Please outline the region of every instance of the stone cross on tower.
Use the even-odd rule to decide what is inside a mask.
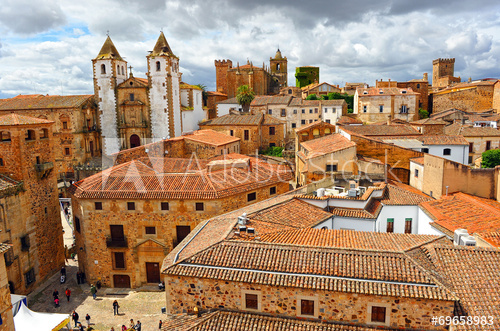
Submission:
[[[133,75],[132,71],[133,67],[131,65],[127,68],[129,68],[129,72],[131,72],[129,74],[131,78]]]

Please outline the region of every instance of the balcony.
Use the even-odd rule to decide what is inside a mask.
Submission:
[[[36,164],[35,167],[37,172],[44,172],[53,168],[54,167],[53,162],[44,162],[46,163]]]
[[[108,248],[126,248],[128,247],[128,243],[126,238],[113,238],[109,236],[107,237],[106,238],[106,244]]]

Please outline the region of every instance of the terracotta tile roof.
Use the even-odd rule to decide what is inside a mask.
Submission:
[[[460,135],[464,137],[489,136],[500,136],[500,130],[490,127],[480,127],[466,126],[460,123],[453,123],[452,125],[446,126],[444,130],[447,135]]]
[[[203,123],[203,125],[209,126],[214,125],[214,126],[227,125],[257,125],[261,124],[264,116],[263,114],[249,115],[237,115],[230,114],[212,119]]]
[[[3,253],[9,250],[12,246],[9,244],[4,243],[0,243],[0,253]]]
[[[468,141],[463,138],[463,136],[457,136],[437,135],[424,135],[420,137],[417,138],[425,145],[469,145]]]
[[[458,83],[444,89],[438,91],[433,94],[437,94],[436,95],[449,93],[450,92],[456,92],[463,89],[468,89],[473,88],[479,86],[493,86],[496,82],[498,80],[480,80],[482,81],[468,82],[464,82]]]
[[[436,241],[441,241],[445,236],[390,233],[357,231],[349,230],[333,230],[307,228],[303,229],[286,230],[270,233],[260,236],[260,241],[272,243],[277,243],[304,246],[326,247],[352,249],[398,252],[402,252],[424,244]],[[452,245],[450,241],[446,239],[447,244]]]
[[[357,124],[362,124],[364,123],[360,120],[354,117],[350,116],[345,116],[339,117],[341,118],[337,120],[336,124],[346,125]]]
[[[496,114],[468,114],[467,116],[468,120],[472,122],[485,121],[489,121],[496,122],[500,121],[500,115]]]
[[[355,143],[349,140],[340,134],[332,134],[319,138],[300,143],[301,147],[305,148],[308,152],[305,158],[309,159],[323,155],[339,151],[356,146]]]
[[[232,98],[231,98],[221,101],[217,102],[217,104],[239,104],[239,102],[238,102],[236,97]]]
[[[413,162],[417,163],[421,165],[424,165],[424,157],[414,157],[416,158],[411,158],[410,161]]]
[[[291,200],[259,211],[246,216],[250,219],[248,226],[256,228],[257,234],[261,233],[257,227],[258,226],[253,226],[254,221],[258,221],[262,223],[269,223],[269,225],[274,226],[275,231],[282,226],[288,226],[294,228],[299,228],[310,227],[327,219],[333,216],[331,213],[327,212],[320,208],[298,199],[293,199]]]
[[[7,115],[0,116],[0,126],[7,126],[26,125],[30,125],[51,124],[55,122],[49,120],[22,115],[14,113],[11,113]]]
[[[332,291],[378,295],[384,295],[442,300],[451,300],[455,299],[452,293],[438,283],[435,278],[403,253],[362,251],[331,248],[322,248],[240,241],[224,241],[200,252],[164,270],[163,273],[167,275],[217,279],[223,281],[233,281],[274,286],[283,286],[313,289],[328,289]]]
[[[0,99],[0,111],[10,110],[24,110],[43,109],[66,108],[77,108],[81,107],[86,103],[94,99],[94,95],[80,95],[68,96],[46,95],[38,95],[34,96],[20,96],[9,99]]]
[[[318,122],[312,122],[295,129],[295,132],[299,133],[305,131],[307,131],[317,126],[321,126],[330,127],[332,130],[332,132],[335,132],[335,125],[321,121],[316,121]]]
[[[461,246],[451,247],[446,247],[436,246],[433,261],[437,269],[452,287],[454,291],[460,299],[459,309],[463,315],[470,316],[494,316],[493,325],[489,326],[463,327],[457,325],[457,330],[500,330],[500,289],[500,272],[497,271],[500,264],[500,250],[493,248],[465,247]]]
[[[226,96],[227,98],[227,94],[221,93],[222,92],[212,91],[206,91],[206,94],[210,96]]]
[[[402,183],[394,182],[390,182],[387,186],[381,201],[385,205],[418,205],[421,203],[428,201],[433,201],[433,198],[410,186]]]
[[[488,232],[479,234],[477,235],[480,237],[490,244],[495,247],[500,248],[500,232]]]
[[[320,100],[303,100],[302,98],[292,97],[292,99],[290,102],[289,106],[302,107],[319,107],[320,105]]]
[[[285,106],[289,106],[288,105],[292,97],[290,96],[267,96],[263,95],[261,96],[257,96],[252,100],[251,105],[251,106],[255,106],[272,104],[276,104]]]
[[[352,126],[352,125],[347,128],[343,129],[354,133],[366,136],[420,136],[421,134],[419,131],[409,125],[358,125]]]
[[[262,125],[286,125],[286,121],[284,121],[273,116],[266,114],[264,114],[264,119],[262,123]]]
[[[341,217],[357,218],[366,219],[376,219],[381,211],[382,206],[379,200],[373,199],[367,204],[366,209],[354,208],[330,207],[330,212],[336,216]]]
[[[199,130],[195,131],[191,134],[182,136],[185,140],[189,140],[217,146],[224,145],[235,142],[242,139],[219,132],[212,130],[208,129],[206,130]]]
[[[449,124],[440,118],[425,118],[427,119],[422,119],[415,121],[411,122],[411,124],[420,125],[445,125]]]
[[[75,196],[82,199],[188,199],[192,200],[217,199],[230,196],[277,183],[281,180],[289,180],[293,177],[291,172],[284,166],[273,165],[252,157],[240,156],[249,161],[251,170],[229,166],[225,169],[211,170],[209,160],[198,160],[194,162],[190,159],[162,158],[142,158],[115,166],[95,175],[86,178],[74,184],[70,189]]]
[[[358,93],[359,97],[381,96],[386,95],[417,95],[420,94],[415,92],[410,88],[399,88],[395,87],[387,88],[378,88],[374,87],[364,88],[360,87],[362,88],[357,88],[356,92]],[[404,94],[403,91],[407,91]],[[379,92],[382,91],[382,93]]]
[[[337,324],[325,321],[311,321],[280,317],[254,313],[244,312],[220,311],[205,313],[199,318],[194,315],[182,315],[181,317],[173,318],[164,322],[162,330],[175,331],[217,331],[221,330],[228,331],[256,330],[269,331],[287,331],[291,330],[296,331],[370,331],[381,330],[377,328],[364,327],[341,324]]]
[[[337,106],[342,107],[347,102],[343,99],[335,99],[333,100],[321,100],[321,106]]]
[[[462,228],[468,230],[469,234],[477,233],[482,234],[492,232],[500,232],[500,203],[493,200],[475,197],[461,192],[444,196],[437,200],[433,200],[425,202],[420,205],[433,220],[435,224],[440,226],[446,229],[452,233],[457,229]]]

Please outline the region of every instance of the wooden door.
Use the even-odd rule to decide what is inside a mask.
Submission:
[[[123,225],[110,225],[110,228],[111,240],[116,241],[122,241],[124,240],[124,236]]]
[[[154,263],[146,262],[146,266],[147,280],[148,283],[159,283],[160,281],[160,272],[159,263]]]
[[[114,287],[117,288],[129,288],[131,287],[130,282],[130,277],[127,275],[113,275],[113,279]]]
[[[140,137],[138,135],[134,134],[130,136],[130,148],[138,147],[141,146]]]

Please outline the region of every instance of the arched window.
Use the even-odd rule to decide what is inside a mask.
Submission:
[[[279,71],[280,70],[280,66],[279,62],[276,66],[276,70]]]
[[[292,94],[292,89],[289,89],[288,92],[288,94]]]
[[[319,137],[319,129],[314,129],[313,132],[313,136],[317,137],[318,135]]]
[[[106,68],[105,64],[102,64],[101,67],[101,74],[106,74]]]
[[[3,142],[10,142],[11,140],[10,132],[8,131],[2,131],[4,132],[0,132],[0,140]]]
[[[161,67],[160,61],[157,61],[156,64],[156,71],[160,71]]]
[[[331,129],[329,128],[325,128],[325,134],[330,134],[331,133]]]
[[[138,135],[134,134],[130,136],[130,148],[138,147],[142,145],[141,144],[140,137]]]
[[[35,131],[33,130],[27,130],[25,136],[25,140],[28,141],[35,140]]]
[[[41,134],[40,138],[42,139],[45,139],[49,137],[49,133],[48,129],[43,129],[41,130]]]
[[[421,88],[420,87],[420,84],[417,84],[417,89]]]

